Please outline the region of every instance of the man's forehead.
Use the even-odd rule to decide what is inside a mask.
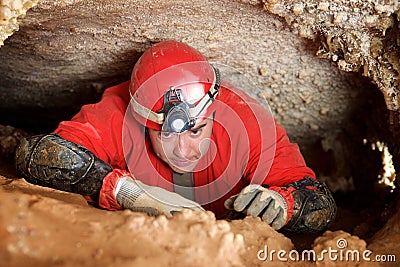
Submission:
[[[198,117],[200,118],[196,118],[195,123],[196,124],[192,127],[195,128],[203,124],[205,124],[209,122],[210,121],[210,117]]]

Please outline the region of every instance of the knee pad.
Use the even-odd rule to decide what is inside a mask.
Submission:
[[[306,178],[288,185],[294,187],[296,190],[292,193],[294,200],[294,213],[291,219],[285,228],[287,230],[300,233],[305,232],[318,232],[327,228],[335,218],[336,212],[336,205],[331,193],[325,184],[321,183],[318,181],[307,176]]]
[[[96,157],[93,153],[82,146],[66,140],[55,134],[49,134],[47,135],[39,135],[30,137],[22,140],[17,148],[15,156],[16,169],[28,182],[64,191],[76,193],[87,196],[98,195],[102,186],[103,178],[112,170],[111,166]]]

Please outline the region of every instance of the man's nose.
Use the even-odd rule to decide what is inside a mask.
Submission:
[[[176,149],[178,149],[178,156],[183,157],[186,159],[191,159],[193,151],[192,150],[191,143],[188,137],[185,133],[181,133],[183,134],[178,135],[178,143]]]

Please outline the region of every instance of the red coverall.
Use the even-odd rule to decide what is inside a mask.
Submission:
[[[237,89],[228,89],[222,85],[215,102],[208,108],[216,111],[209,151],[202,158],[198,165],[203,166],[193,173],[193,177],[195,189],[195,201],[199,203],[207,210],[213,211],[217,217],[225,213],[224,201],[229,197],[240,192],[248,183],[265,184],[271,186],[279,191],[279,187],[283,187],[292,182],[300,180],[307,176],[315,178],[314,172],[307,167],[297,145],[290,142],[284,129],[276,123],[271,114],[253,99]],[[136,122],[131,115],[129,106],[130,98],[128,89],[129,81],[106,89],[100,102],[83,106],[80,112],[73,117],[71,121],[61,122],[55,132],[62,137],[85,147],[91,151],[98,157],[112,166],[113,171],[104,178],[99,200],[99,206],[113,211],[121,208],[117,203],[115,197],[115,188],[118,181],[123,176],[130,175],[148,185],[158,186],[173,192],[172,171],[168,165],[155,155],[144,127]],[[290,194],[282,193],[289,206],[288,221],[291,217],[293,206],[293,199]]]

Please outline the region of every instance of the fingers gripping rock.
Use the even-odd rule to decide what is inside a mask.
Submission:
[[[156,216],[162,214],[171,217],[176,212],[182,211],[184,209],[188,209],[200,211],[204,211],[204,209],[197,203],[183,197],[178,194],[168,191],[159,187],[145,185],[140,181],[134,180],[130,177],[122,177],[118,183],[116,190],[116,198],[118,203],[121,207],[133,210],[133,211],[144,212],[152,216]]]
[[[237,197],[234,203],[234,210],[241,212],[245,210],[252,202],[257,195],[259,193],[263,190],[265,189],[260,186],[261,185],[250,184],[252,185],[247,186],[243,189],[242,190]]]
[[[288,207],[284,198],[277,192],[263,187],[259,185],[249,185],[243,189],[240,193],[226,200],[225,205],[226,209],[232,209],[236,211],[245,213],[247,215],[255,217],[260,216],[262,220],[268,223],[276,230],[282,228],[286,224],[288,216]]]

